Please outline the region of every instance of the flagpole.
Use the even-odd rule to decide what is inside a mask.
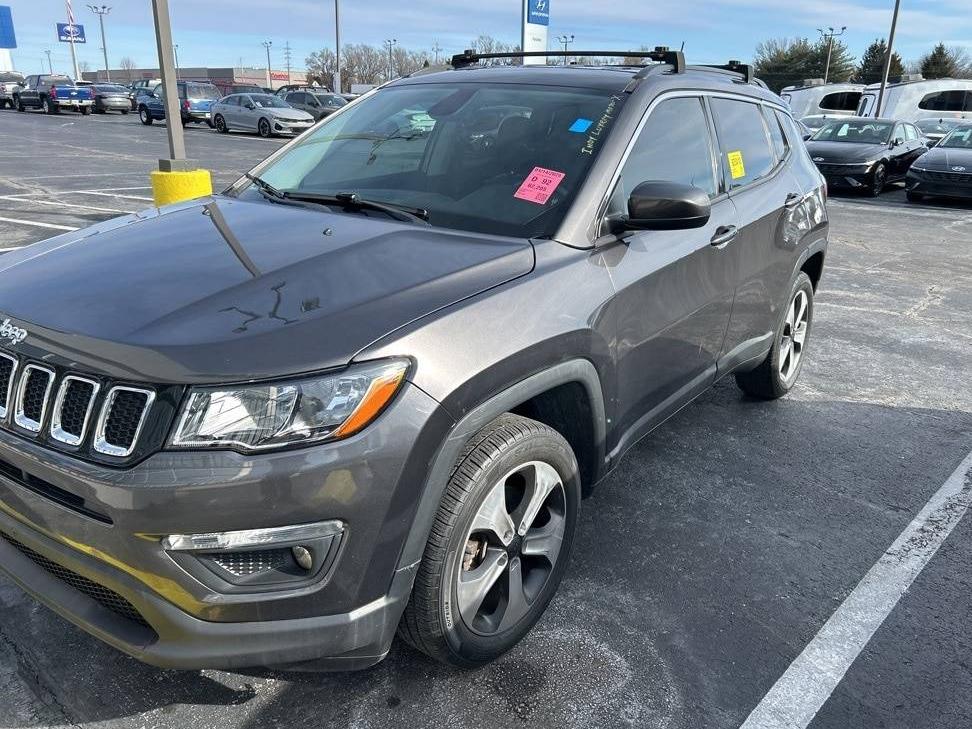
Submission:
[[[73,31],[69,33],[69,37],[74,74],[72,78],[76,81],[79,79],[80,75],[75,46],[74,38],[75,34],[73,30],[75,23],[71,0],[65,0],[66,4],[69,25]]]

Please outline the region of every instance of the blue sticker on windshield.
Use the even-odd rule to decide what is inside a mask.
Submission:
[[[578,118],[569,128],[569,132],[580,133],[584,133],[588,131],[593,124],[592,120],[582,118]]]

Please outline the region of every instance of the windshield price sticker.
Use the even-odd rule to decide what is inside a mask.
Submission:
[[[744,178],[746,174],[744,163],[743,155],[741,151],[733,151],[727,153],[727,158],[730,168],[731,176],[733,180]]]
[[[541,205],[546,204],[566,175],[564,173],[536,166],[513,195],[517,198]]]

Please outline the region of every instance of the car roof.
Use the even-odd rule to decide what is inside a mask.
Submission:
[[[906,120],[899,120],[890,118],[882,117],[877,118],[873,117],[849,116],[838,116],[836,115],[831,118],[832,121],[849,122],[855,122],[872,123],[876,122],[887,123],[895,123],[899,122],[904,123],[912,123]]]
[[[634,80],[655,85],[702,90],[728,90],[782,106],[781,99],[758,83],[745,83],[738,73],[702,66],[687,66],[682,73],[673,73],[671,67],[664,63],[651,66],[572,65],[568,66],[538,65],[512,66],[472,66],[456,69],[423,72],[391,82],[386,87],[455,82],[529,84],[594,89],[612,92],[623,92]]]

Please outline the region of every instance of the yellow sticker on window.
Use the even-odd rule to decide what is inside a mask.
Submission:
[[[744,178],[746,175],[742,151],[732,151],[727,154],[727,158],[729,163],[731,176],[733,180]]]

